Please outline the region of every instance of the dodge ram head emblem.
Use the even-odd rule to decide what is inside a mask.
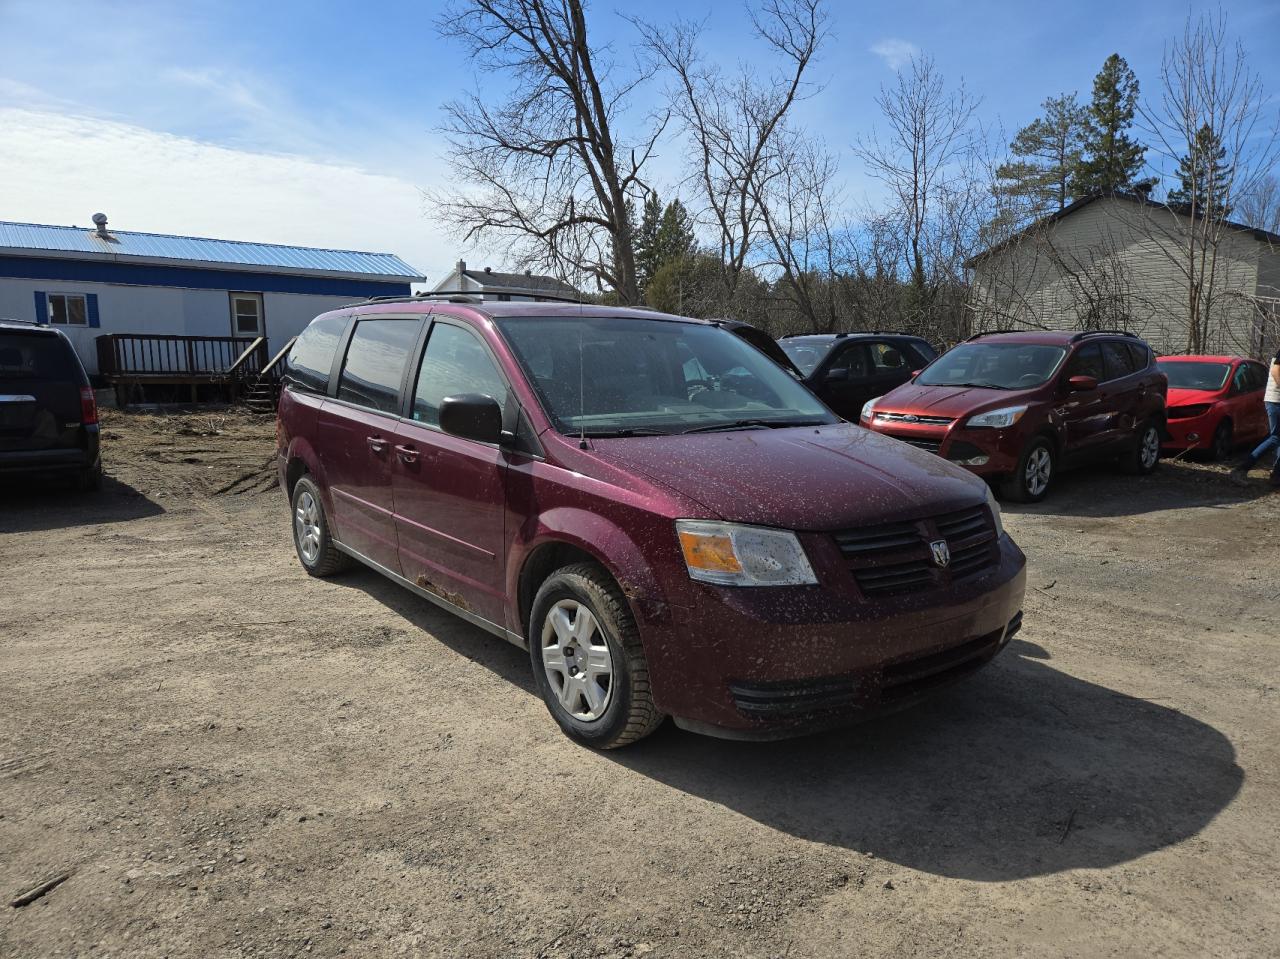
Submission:
[[[929,543],[933,560],[936,566],[940,568],[944,568],[948,567],[951,560],[949,546],[945,540],[940,540]]]

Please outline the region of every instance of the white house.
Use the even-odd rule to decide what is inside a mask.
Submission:
[[[1139,196],[1114,194],[1087,196],[983,252],[965,264],[972,272],[970,300],[975,330],[1026,326],[1074,329],[1123,326],[1144,337],[1159,352],[1183,352],[1188,348],[1191,280],[1199,291],[1203,348],[1211,352],[1259,355],[1280,345],[1280,235],[1230,222],[1221,222],[1207,243],[1204,221],[1193,221],[1186,213]]]
[[[0,222],[0,316],[56,325],[71,338],[90,375],[99,373],[96,337],[108,333],[236,338],[246,342],[263,335],[272,355],[319,313],[372,296],[410,294],[410,284],[424,279],[419,272],[394,255],[110,230],[103,214],[94,214],[95,228]]]
[[[454,270],[437,284],[433,292],[447,291],[468,293],[483,299],[506,301],[534,300],[550,296],[574,299],[581,299],[581,293],[566,282],[549,276],[535,275],[530,272],[520,273],[496,272],[487,267],[482,270],[469,270],[465,261],[459,260]]]

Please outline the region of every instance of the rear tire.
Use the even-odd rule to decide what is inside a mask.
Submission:
[[[1053,444],[1047,437],[1039,436],[1031,441],[1020,456],[1014,473],[1003,480],[1001,490],[1003,497],[1014,502],[1033,503],[1045,499],[1056,473],[1056,454]]]
[[[101,460],[97,459],[93,465],[82,470],[78,475],[75,482],[76,489],[81,492],[91,492],[99,490],[102,484],[103,472]]]
[[[1162,440],[1158,423],[1149,420],[1142,423],[1138,429],[1134,448],[1122,457],[1121,464],[1124,471],[1132,475],[1147,475],[1153,472],[1159,464]]]
[[[1214,431],[1209,455],[1212,460],[1218,462],[1226,460],[1230,457],[1234,444],[1232,423],[1224,418]]]
[[[299,560],[308,574],[318,577],[326,577],[345,570],[352,565],[352,560],[335,546],[329,526],[318,487],[309,477],[304,476],[296,482],[291,499],[293,538]]]
[[[583,563],[559,569],[542,584],[534,600],[528,628],[528,644],[535,683],[554,720],[573,741],[598,749],[613,749],[636,742],[654,732],[665,718],[654,705],[649,684],[647,662],[631,610],[614,581],[595,564]]]

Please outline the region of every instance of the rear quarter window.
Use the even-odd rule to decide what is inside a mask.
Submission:
[[[309,391],[324,394],[327,390],[330,374],[336,352],[349,319],[346,315],[314,320],[299,336],[286,361],[286,376],[292,384]]]
[[[0,380],[41,380],[78,381],[79,379],[69,345],[60,336],[43,334],[12,334],[0,333]]]

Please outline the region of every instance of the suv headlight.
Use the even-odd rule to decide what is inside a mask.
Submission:
[[[967,426],[972,427],[1005,428],[1014,425],[1026,412],[1028,407],[1023,405],[998,409],[975,415],[968,419]]]
[[[866,402],[862,408],[860,415],[860,421],[872,421],[874,413],[874,406],[877,401],[884,397],[880,396],[871,399]]]
[[[1001,509],[992,489],[988,486],[986,490],[986,498],[987,504],[991,512],[996,532],[997,540],[1004,534]]]
[[[694,580],[721,585],[752,586],[813,585],[817,581],[806,555],[795,534],[789,531],[755,526],[699,520],[676,520],[676,531],[689,574]]]

